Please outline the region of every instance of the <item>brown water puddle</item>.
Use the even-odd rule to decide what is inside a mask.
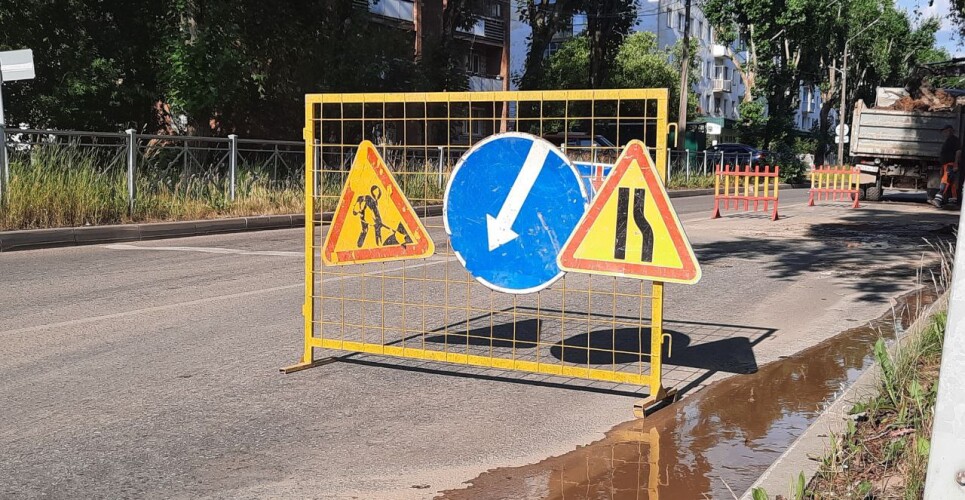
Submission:
[[[894,339],[896,326],[903,330],[917,317],[921,310],[937,298],[933,291],[920,291],[901,297],[891,312],[866,325],[846,331],[829,340],[790,357],[761,367],[755,374],[734,376],[711,385],[692,397],[658,411],[644,420],[626,422],[609,431],[604,439],[532,465],[491,470],[471,481],[466,489],[443,492],[439,498],[454,500],[471,499],[672,499],[733,498],[740,495],[792,444],[835,397],[873,363],[872,346],[880,335]]]

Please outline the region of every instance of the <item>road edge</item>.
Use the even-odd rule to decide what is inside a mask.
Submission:
[[[70,246],[114,243],[254,231],[297,228],[304,225],[304,214],[289,214],[172,222],[146,223],[7,231],[0,231],[0,253],[15,251]],[[710,195],[714,194],[714,190],[709,188],[668,191],[669,198],[681,198]],[[422,207],[416,207],[416,212],[423,217],[442,215],[442,204]],[[326,222],[331,220],[332,212],[324,212],[321,221]],[[795,187],[789,184],[779,184],[780,189],[789,189]]]
[[[842,392],[824,411],[747,490],[741,497],[741,500],[753,500],[752,491],[756,488],[763,488],[769,496],[786,494],[800,474],[804,474],[807,485],[816,474],[820,464],[820,458],[828,454],[832,435],[841,434],[845,431],[850,409],[854,404],[870,397],[877,393],[880,380],[880,367],[876,362],[857,378],[853,384]],[[933,314],[948,306],[949,291],[945,291],[935,302],[928,306],[925,310],[908,328],[895,344],[890,345],[889,350],[893,356],[896,349],[919,336],[923,330],[929,326]]]

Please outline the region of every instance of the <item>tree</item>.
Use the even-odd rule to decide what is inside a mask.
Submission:
[[[413,61],[413,34],[370,22],[366,10],[358,8],[352,0],[269,2],[258,0],[176,0],[165,18],[171,36],[161,49],[158,59],[163,95],[175,114],[187,116],[191,133],[221,135],[232,132],[263,137],[297,137],[303,120],[305,93],[322,92],[409,90],[426,86]]]
[[[639,32],[627,36],[614,55],[606,77],[599,88],[670,88],[670,102],[675,102],[679,87],[680,73],[679,68],[672,62],[672,51],[659,49],[655,33]],[[566,41],[547,61],[542,80],[538,82],[541,89],[584,89],[591,73],[591,57],[590,40],[588,34],[582,34]],[[671,105],[671,120],[676,115],[676,109]],[[692,111],[696,111],[696,100],[692,100]]]
[[[584,3],[583,9],[587,18],[587,34],[590,56],[590,62],[588,88],[603,88],[608,80],[611,63],[636,19],[636,0],[589,0]]]
[[[817,159],[821,162],[827,144],[830,111],[836,107],[840,97],[840,72],[842,68],[845,42],[849,40],[847,111],[858,96],[874,96],[874,87],[899,81],[920,58],[934,57],[934,27],[929,20],[914,28],[906,14],[890,3],[877,0],[838,0],[830,5],[825,0],[707,0],[704,10],[740,74],[747,89],[741,109],[742,118],[746,108],[753,116],[745,121],[747,133],[759,139],[764,147],[774,140],[785,140],[794,127],[791,119],[799,102],[799,89],[802,84],[819,86],[823,100],[818,129]],[[766,124],[760,125],[761,109],[746,107],[751,102],[766,104]]]
[[[153,120],[152,105],[158,97],[154,51],[165,34],[161,22],[166,8],[163,3],[114,0],[38,0],[29,2],[4,2],[0,8],[0,50],[31,48],[34,52],[36,79],[3,86],[8,125],[24,123],[34,127],[91,130],[138,128]]]
[[[523,74],[518,76],[519,87],[525,89],[538,89],[547,68],[546,54],[554,36],[572,26],[574,15],[581,14],[586,15],[587,27],[583,34],[587,39],[589,71],[581,88],[603,88],[612,65],[612,60],[636,20],[636,0],[527,0],[519,4],[519,16],[528,22],[531,31],[528,41],[528,49]]]

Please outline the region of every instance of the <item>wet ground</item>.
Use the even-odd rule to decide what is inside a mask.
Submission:
[[[932,291],[924,290],[900,297],[891,312],[867,324],[852,328],[825,342],[787,358],[765,365],[753,374],[728,378],[712,385],[692,397],[657,411],[643,420],[629,421],[610,430],[604,439],[559,456],[529,466],[491,470],[473,480],[467,489],[444,492],[439,498],[453,500],[542,498],[555,499],[686,499],[739,497],[803,432],[835,397],[873,363],[872,347],[878,338],[894,339],[937,297]]]

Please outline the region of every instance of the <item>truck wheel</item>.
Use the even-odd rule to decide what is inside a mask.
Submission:
[[[881,201],[883,194],[883,188],[873,185],[868,187],[865,191],[865,200],[875,202]]]
[[[859,188],[858,197],[859,201],[865,201],[867,197],[867,189],[869,189],[865,186],[863,186]]]

